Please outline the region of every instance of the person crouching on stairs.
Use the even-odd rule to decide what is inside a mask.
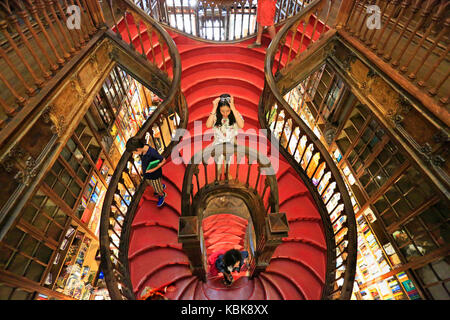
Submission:
[[[161,181],[163,175],[162,170],[162,166],[166,163],[166,159],[161,156],[156,149],[152,148],[150,145],[146,144],[144,139],[140,139],[136,137],[132,137],[127,141],[126,148],[127,151],[140,156],[142,169],[144,173],[144,177],[149,184],[153,187],[154,191],[154,195],[158,197],[157,207],[160,207],[164,204],[167,193],[163,191],[166,187]],[[153,167],[149,168],[149,166],[152,162],[157,163]]]
[[[244,262],[248,257],[248,251],[240,251],[236,249],[232,249],[227,251],[223,250],[220,250],[212,254],[208,259],[208,263],[210,268],[208,273],[212,276],[217,276],[218,273],[222,273],[224,278],[223,280],[224,284],[228,286],[232,284],[234,280],[231,272],[240,272],[242,267],[246,263]]]

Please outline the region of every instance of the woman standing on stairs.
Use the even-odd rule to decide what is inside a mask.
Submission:
[[[256,41],[248,46],[248,48],[257,48],[261,47],[262,35],[264,27],[267,27],[271,40],[276,36],[276,30],[274,24],[274,20],[276,9],[276,4],[277,0],[258,0],[257,7],[257,36]]]
[[[244,120],[241,114],[237,110],[234,103],[234,98],[229,94],[223,94],[213,101],[213,108],[206,122],[206,128],[213,128],[214,134],[214,138],[213,145],[219,145],[225,143],[235,144],[238,133],[238,129],[242,129],[244,126]],[[217,162],[220,172],[222,168],[223,156],[220,156]]]

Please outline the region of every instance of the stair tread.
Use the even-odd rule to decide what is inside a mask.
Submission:
[[[264,274],[267,278],[271,279],[274,284],[275,282],[277,286],[285,300],[304,300],[304,297],[300,292],[297,286],[289,279],[277,273],[274,273],[266,271]]]
[[[295,283],[297,283],[299,288],[304,292],[305,299],[312,300],[320,300],[322,292],[323,284],[307,269],[301,265],[292,261],[286,260],[272,260],[268,267],[266,271],[277,271],[282,273],[291,279]]]

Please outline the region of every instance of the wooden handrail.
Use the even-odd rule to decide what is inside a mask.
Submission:
[[[268,129],[271,136],[278,139],[278,134],[272,131],[271,114],[275,112],[275,129],[280,113],[284,113],[283,133],[286,123],[290,123],[291,132],[288,141],[291,141],[293,135],[298,131],[298,141],[293,151],[288,144],[280,143],[280,150],[283,155],[298,173],[311,193],[321,214],[327,241],[327,273],[326,286],[322,293],[322,299],[350,299],[352,292],[356,266],[357,234],[355,218],[350,198],[345,184],[336,165],[323,145],[314,133],[292,109],[284,99],[277,84],[282,79],[283,67],[296,58],[291,58],[291,51],[286,55],[285,44],[288,37],[294,38],[301,23],[304,29],[312,17],[326,16],[325,23],[330,14],[321,14],[321,10],[330,10],[325,0],[315,0],[301,12],[289,20],[278,33],[268,48],[265,63],[265,84],[259,107],[259,120],[262,127]],[[335,219],[340,213],[343,219],[342,224],[331,225],[331,219]],[[308,50],[314,42],[314,34],[304,49]],[[344,253],[348,256],[344,261],[338,261]],[[301,44],[296,54],[298,56],[302,50]],[[335,205],[331,206],[333,198],[337,200]],[[314,29],[316,28],[318,19],[314,20]],[[311,159],[316,159],[315,164]],[[336,265],[341,265],[337,270]],[[338,236],[343,239],[338,240]]]
[[[128,299],[135,299],[128,268],[128,248],[131,225],[137,206],[146,187],[146,183],[141,169],[130,152],[125,151],[121,158],[111,179],[103,204],[100,225],[100,244],[101,256],[105,278],[111,298],[119,300]],[[178,128],[187,128],[187,106],[181,91],[181,62],[179,54],[172,39],[168,34],[156,21],[145,14],[130,1],[120,0],[115,2],[123,16],[116,17],[117,11],[113,9],[112,2],[109,2],[111,11],[109,14],[114,17],[114,23],[111,27],[115,30],[116,41],[122,41],[119,25],[123,22],[128,29],[127,19],[133,19],[133,22],[156,34],[159,46],[167,48],[167,53],[162,47],[158,56],[154,53],[139,52],[133,45],[134,39],[127,28],[129,49],[140,53],[151,63],[171,79],[168,91],[165,84],[161,83],[165,88],[155,88],[164,93],[163,101],[139,130],[135,137],[146,139],[149,144],[157,148],[155,135],[159,133],[162,140],[162,155],[167,159],[175,143],[172,140],[172,133]],[[163,127],[170,133],[170,137],[164,137]],[[171,64],[170,73],[167,71],[169,62]],[[124,222],[121,224],[115,224],[119,220]],[[152,59],[152,55],[157,59]],[[169,57],[164,56],[168,53]]]

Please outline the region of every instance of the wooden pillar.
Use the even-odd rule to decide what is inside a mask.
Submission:
[[[285,213],[270,213],[265,219],[265,226],[263,234],[258,236],[257,244],[255,264],[251,266],[250,272],[252,277],[253,277],[262,272],[266,269],[270,262],[272,256],[278,246],[282,243],[282,239],[288,236],[289,227],[286,215]]]
[[[178,242],[182,243],[182,247],[184,252],[188,256],[193,275],[198,276],[202,281],[206,281],[206,269],[204,263],[202,248],[202,237],[201,230],[197,216],[186,216],[184,217],[180,217],[179,225],[178,238]]]

